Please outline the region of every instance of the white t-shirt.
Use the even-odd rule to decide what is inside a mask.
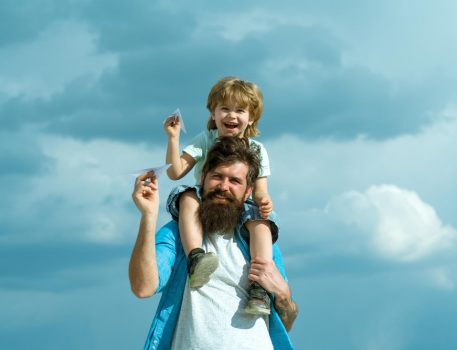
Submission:
[[[214,144],[219,135],[217,129],[204,131],[196,136],[189,145],[185,147],[183,151],[190,155],[196,162],[194,169],[194,175],[196,180],[196,184],[200,185],[201,174],[204,163],[205,164],[208,152]],[[261,167],[259,177],[271,176],[268,154],[264,146],[259,142],[250,138],[249,139],[250,145],[255,144],[260,147]]]
[[[268,330],[268,316],[257,316],[248,314],[244,311],[248,298],[248,265],[232,234],[220,235],[215,234],[205,239],[206,252],[214,252],[219,258],[219,265],[208,283],[199,289],[190,289],[187,282],[185,289],[181,308],[172,343],[172,349],[207,349],[230,350],[235,349],[256,350],[260,349],[265,350],[273,349]]]

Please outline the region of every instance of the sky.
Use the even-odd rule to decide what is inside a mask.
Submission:
[[[281,220],[280,243],[292,292],[301,312],[290,335],[297,349],[330,350],[420,350],[457,348],[457,336],[454,330],[457,319],[457,218],[455,211],[457,164],[457,83],[456,2],[448,0],[322,1],[252,1],[212,2],[208,1],[30,0],[1,0],[0,13],[0,349],[139,349],[144,343],[159,298],[137,300],[130,291],[127,268],[140,217],[131,199],[135,170],[164,164],[167,139],[161,122],[178,107],[181,111],[188,131],[181,136],[182,147],[207,125],[206,97],[212,85],[223,76],[236,76],[257,83],[264,95],[265,108],[260,123],[260,140],[269,152],[272,174],[268,181],[274,207]],[[160,177],[160,226],[170,219],[163,206],[170,190],[178,184],[194,182],[191,174],[178,182]]]

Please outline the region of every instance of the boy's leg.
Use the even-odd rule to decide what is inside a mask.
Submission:
[[[187,257],[191,251],[196,248],[201,248],[202,244],[202,231],[201,224],[198,218],[198,210],[200,204],[195,191],[186,191],[179,197],[179,228],[180,236],[184,251]]]
[[[179,203],[179,228],[180,236],[184,251],[188,259],[188,263],[189,283],[191,288],[199,288],[208,282],[211,274],[215,271],[218,265],[218,258],[212,253],[207,253],[201,248],[203,238],[201,224],[198,218],[198,211],[200,203],[196,194],[194,191],[186,191],[180,196]]]
[[[249,232],[249,242],[251,258],[260,257],[268,260],[272,260],[272,235],[270,227],[270,222],[266,220],[258,220],[254,221],[250,221],[246,222],[246,226]],[[245,310],[247,313],[261,315],[266,315],[270,314],[270,299],[267,292],[258,283],[254,282],[250,284],[249,293],[249,298],[247,306]]]

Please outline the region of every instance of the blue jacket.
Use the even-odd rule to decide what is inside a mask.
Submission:
[[[187,278],[187,261],[181,243],[179,235],[178,225],[176,221],[170,221],[157,232],[156,237],[156,255],[159,278],[159,282],[157,293],[161,292],[162,295],[144,347],[145,350],[153,350],[170,349],[182,302],[185,285]],[[274,307],[272,307],[269,319],[269,332],[274,348],[283,350],[290,349],[294,349],[287,332]],[[249,250],[245,238],[247,233],[244,228],[239,226],[235,231],[235,235],[237,243],[248,263],[250,261],[249,254]],[[273,244],[273,259],[279,271],[285,280],[287,281],[280,251],[277,245]]]

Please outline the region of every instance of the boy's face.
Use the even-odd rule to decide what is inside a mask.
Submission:
[[[250,119],[250,115],[248,107],[241,107],[235,103],[227,101],[217,105],[211,117],[215,122],[217,128],[219,132],[219,136],[234,136],[243,137],[245,132],[246,128],[253,123]]]

